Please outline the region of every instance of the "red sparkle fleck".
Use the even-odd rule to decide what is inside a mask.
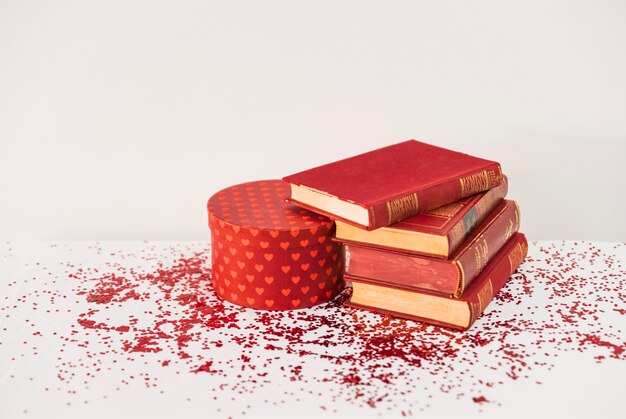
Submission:
[[[477,397],[472,397],[473,402],[479,404],[488,403],[489,401],[483,396],[479,396]]]
[[[219,373],[220,371],[212,369],[213,361],[208,361],[203,364],[197,367],[197,368],[191,371],[195,373],[204,372],[212,374]]]

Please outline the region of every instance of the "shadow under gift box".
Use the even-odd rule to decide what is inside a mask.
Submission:
[[[264,180],[235,185],[217,192],[209,200],[207,205],[212,242],[212,283],[217,294],[232,303],[256,309],[281,310],[305,308],[328,301],[336,296],[344,288],[342,245],[333,241],[334,223],[326,217],[298,207],[285,201],[290,192],[289,186],[281,180]]]

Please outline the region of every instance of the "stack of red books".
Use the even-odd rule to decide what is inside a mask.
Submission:
[[[498,163],[416,141],[410,140],[292,175],[283,179],[291,185],[290,201],[298,205],[336,220],[335,240],[344,244],[346,262],[345,281],[352,284],[352,294],[348,304],[353,306],[459,329],[468,329],[517,268],[528,252],[526,237],[519,232],[520,212],[517,202],[505,199],[509,184]]]

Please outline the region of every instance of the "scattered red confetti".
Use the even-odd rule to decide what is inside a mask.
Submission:
[[[213,370],[212,367],[213,361],[208,361],[204,364],[199,366],[194,370],[191,371],[195,373],[204,372],[213,374],[221,371],[216,370]]]
[[[594,335],[588,334],[580,341],[580,345],[582,346],[587,343],[590,343],[599,346],[610,348],[612,351],[611,357],[618,359],[623,359],[623,356],[626,349],[626,341],[620,345],[605,341]]]
[[[160,388],[152,370],[167,367],[181,374],[193,374],[207,381],[207,387],[217,396],[223,393],[243,398],[270,383],[289,383],[291,391],[276,397],[292,401],[295,387],[305,393],[311,383],[318,383],[321,409],[332,410],[332,403],[339,400],[361,406],[400,412],[404,416],[428,408],[428,395],[438,391],[460,398],[471,398],[475,404],[495,403],[489,389],[518,380],[533,380],[533,372],[553,369],[553,358],[545,355],[573,352],[589,355],[598,362],[626,361],[626,345],[623,331],[603,320],[608,313],[622,317],[626,312],[626,269],[616,257],[587,243],[555,243],[532,248],[528,258],[472,329],[465,333],[348,308],[340,304],[349,294],[349,288],[336,301],[312,309],[282,312],[255,311],[223,302],[212,292],[209,249],[194,252],[186,245],[168,247],[165,259],[163,250],[147,244],[137,252],[110,252],[106,267],[82,267],[67,261],[65,277],[55,277],[48,286],[51,290],[55,281],[72,281],[74,288],[71,295],[45,289],[6,300],[0,312],[9,317],[17,305],[31,302],[33,311],[47,310],[50,316],[68,308],[67,301],[77,299],[74,324],[70,331],[53,332],[60,344],[56,367],[59,381],[68,393],[78,392],[105,371],[118,371],[123,377],[120,387],[140,378],[148,388]],[[25,344],[36,354],[37,325],[30,321],[33,341]],[[78,359],[64,355],[69,348],[81,350]],[[87,369],[87,376],[76,374]],[[615,248],[623,252],[624,243]]]
[[[472,399],[474,402],[479,404],[488,403],[488,400],[483,396],[479,396],[477,397],[473,397]]]

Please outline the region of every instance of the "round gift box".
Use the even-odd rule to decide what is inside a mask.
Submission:
[[[333,242],[334,222],[326,217],[298,207],[285,201],[291,191],[288,184],[280,180],[266,180],[246,183],[229,187],[216,193],[208,201],[209,226],[211,230],[212,250],[213,286],[218,295],[233,303],[257,309],[280,310],[305,308],[333,299],[343,288],[343,261],[340,243]]]

